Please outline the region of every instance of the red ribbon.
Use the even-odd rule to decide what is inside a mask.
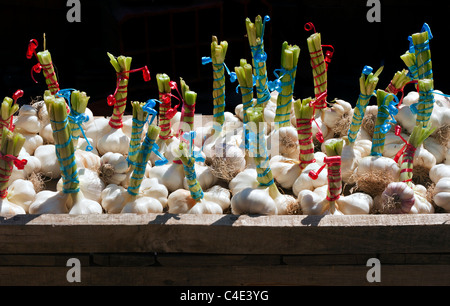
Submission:
[[[404,89],[406,85],[411,84],[417,84],[418,82],[417,80],[413,80],[411,81],[406,83],[403,87],[399,89],[395,87],[392,83],[391,81],[389,85],[388,86],[388,90],[395,95],[397,95],[400,91],[402,94],[401,99],[400,99],[397,107],[399,108],[402,103],[402,102],[404,98]],[[419,92],[419,88],[417,86],[417,92]]]
[[[413,147],[413,146],[409,144],[407,140],[402,136],[401,135],[401,128],[398,124],[395,128],[395,135],[401,138],[401,140],[406,144],[398,151],[393,160],[394,160],[397,164],[399,160],[404,151],[409,147],[415,148],[414,149],[415,152],[416,148]]]
[[[0,154],[0,159],[5,161],[10,162],[12,161],[14,165],[17,169],[22,170],[23,170],[25,165],[27,164],[27,160],[25,159],[18,159],[16,156],[8,154],[4,155],[1,152]]]
[[[330,186],[330,183],[337,183],[341,181],[341,171],[340,167],[341,163],[341,156],[333,156],[329,157],[324,157],[324,164],[319,168],[317,172],[311,170],[308,174],[311,179],[316,180],[323,169],[328,165],[328,176],[327,178],[328,182],[328,186]],[[328,193],[326,199],[329,201],[335,201],[339,199],[340,197],[341,186],[337,187],[328,187],[330,196]],[[331,169],[332,166],[339,166],[339,169]]]

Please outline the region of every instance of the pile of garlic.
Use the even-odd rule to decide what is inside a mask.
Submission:
[[[94,146],[93,151],[86,151],[86,141],[81,137],[75,155],[79,174],[80,188],[85,198],[98,204],[101,209],[87,210],[79,213],[144,213],[153,212],[213,214],[342,214],[450,212],[450,146],[448,134],[450,123],[450,99],[440,95],[435,95],[436,101],[431,117],[431,121],[436,130],[415,153],[414,166],[421,170],[420,181],[414,182],[413,188],[399,181],[400,164],[392,159],[405,144],[392,130],[387,132],[383,157],[369,156],[373,138],[363,125],[355,143],[350,144],[343,133],[337,133],[336,125],[342,125],[342,120],[354,113],[350,103],[338,99],[333,106],[317,112],[311,128],[313,138],[320,131],[323,136],[323,144],[314,140],[314,162],[303,166],[299,161],[299,144],[287,151],[281,144],[284,138],[298,138],[287,131],[280,133],[276,140],[271,139],[275,128],[271,120],[271,106],[276,100],[277,93],[273,92],[263,117],[268,121],[265,131],[265,140],[269,147],[269,167],[282,197],[272,198],[270,189],[259,186],[257,168],[253,159],[245,148],[242,104],[236,107],[236,115],[227,111],[222,131],[212,135],[210,126],[195,127],[194,148],[204,159],[195,162],[196,179],[204,192],[204,200],[197,203],[190,197],[188,184],[182,164],[174,162],[175,158],[164,165],[154,164],[159,158],[153,153],[149,159],[140,191],[143,196],[129,205],[127,190],[131,174],[125,147],[118,147],[103,154],[99,147],[102,137],[99,131],[93,140],[88,138]],[[40,199],[35,197],[45,185],[52,193],[61,190],[61,173],[56,154],[54,141],[47,131],[49,123],[44,103],[34,105],[23,105],[14,120],[15,127],[28,139],[18,158],[27,159],[27,166],[22,170],[14,169],[10,177],[8,199],[21,207],[9,214],[30,213],[29,206]],[[326,169],[313,178],[312,173],[316,173],[326,166],[324,161],[327,157],[325,145],[342,138],[341,164],[342,194],[331,209],[327,205],[328,182]],[[408,139],[415,117],[408,107],[419,100],[417,92],[410,92],[404,99],[395,118],[402,129],[403,138]],[[354,183],[361,177],[369,173],[379,173],[384,177],[384,187],[374,192],[366,192]],[[99,126],[107,122],[107,118],[94,118],[91,111],[87,109],[90,118],[82,126],[85,131],[92,129],[100,131]],[[125,118],[122,137],[129,137],[123,143],[128,146],[131,135],[131,120]],[[180,111],[171,119],[172,133],[176,135],[180,117]],[[176,146],[167,146],[164,155],[176,156]],[[365,118],[377,112],[376,106],[369,106],[366,111]],[[295,131],[295,112],[291,111],[291,128]],[[62,213],[56,204],[54,211],[46,208],[45,213]]]

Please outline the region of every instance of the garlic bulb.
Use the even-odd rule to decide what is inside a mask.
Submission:
[[[372,197],[364,193],[356,193],[346,196],[341,196],[337,201],[336,199],[335,207],[331,207],[323,191],[326,187],[321,187],[321,192],[319,192],[308,190],[302,190],[298,196],[298,202],[304,215],[346,215],[353,215],[368,214],[372,208],[373,204],[373,200]]]
[[[121,213],[123,208],[130,198],[130,195],[124,187],[114,184],[110,184],[105,187],[101,193],[101,204],[106,213],[112,214],[116,214]]]
[[[218,204],[212,201],[209,201],[204,198],[199,202],[196,202],[191,196],[190,191],[184,189],[180,189],[171,193],[168,198],[168,212],[175,214],[185,213],[192,214],[222,214],[223,212],[222,207]]]
[[[121,185],[127,178],[127,173],[129,168],[128,163],[126,159],[122,154],[118,153],[110,152],[105,153],[100,159],[100,165],[99,172],[100,178],[104,181],[106,185],[111,184]]]
[[[429,174],[429,176],[432,181],[432,182],[437,183],[443,178],[446,177],[450,177],[450,165],[442,164],[437,164],[431,168]]]
[[[433,195],[433,200],[436,205],[442,208],[445,212],[449,213],[450,211],[450,177],[442,177],[436,184]]]
[[[100,168],[101,164],[101,158],[97,155],[91,152],[82,150],[75,150],[75,156],[78,169],[79,168],[86,168],[91,170],[96,171]]]
[[[287,127],[282,127],[274,130],[268,135],[267,140],[267,144],[269,156],[270,157],[277,155],[285,156],[289,158],[296,159],[298,158],[300,151],[298,143],[298,136],[296,128],[292,126]]]
[[[9,202],[17,205],[23,208],[23,209],[28,214],[30,204],[33,202],[36,196],[36,193],[32,182],[28,180],[18,179],[12,182],[8,188],[7,199]]]
[[[121,212],[122,213],[146,214],[151,213],[162,213],[163,211],[163,207],[161,203],[157,200],[151,197],[139,196],[127,203],[126,203]]]
[[[278,211],[277,206],[274,200],[270,197],[269,188],[262,189],[256,188],[245,188],[234,194],[231,200],[231,209],[233,214],[255,214],[272,215],[276,215]]]
[[[218,185],[215,185],[204,192],[204,198],[206,201],[213,202],[217,203],[222,209],[223,212],[229,208],[230,208],[231,202],[231,195],[230,191],[226,188],[222,187]]]
[[[98,214],[102,213],[102,209],[99,203],[85,198],[81,192],[70,194],[57,191],[44,190],[36,194],[36,198],[29,207],[30,214],[64,214],[68,213],[73,214]]]
[[[44,145],[37,147],[33,155],[38,158],[41,164],[41,172],[44,176],[49,177],[53,179],[56,179],[61,177],[60,163],[59,162],[56,154],[55,145],[50,144]]]
[[[159,183],[157,179],[155,178],[144,178],[141,184],[140,189],[140,193],[145,197],[150,197],[155,199],[159,201],[164,209],[167,205],[168,200],[167,200],[169,193],[167,187]]]
[[[24,209],[24,208],[19,205],[15,204],[11,202],[6,198],[4,199],[0,199],[0,215],[4,216],[7,215],[13,215],[24,214],[26,213]]]
[[[130,138],[123,133],[122,129],[118,129],[110,127],[106,132],[107,133],[102,134],[97,143],[97,149],[100,155],[103,155],[109,152],[119,153],[125,155],[128,153]]]
[[[101,180],[97,172],[94,171],[87,168],[78,168],[78,177],[80,189],[86,199],[89,199],[101,203],[101,193],[105,187],[105,183]],[[57,184],[57,191],[62,191],[63,181],[61,177]]]
[[[409,187],[406,183],[402,182],[391,182],[386,188],[381,195],[379,195],[374,199],[375,203],[374,207],[375,211],[379,212],[383,214],[405,214],[410,212],[415,203],[415,198],[413,189]]]
[[[305,167],[299,177],[295,181],[292,188],[294,195],[298,195],[302,190],[309,190],[311,191],[317,188],[322,186],[327,185],[328,180],[327,179],[327,172],[325,171],[320,172],[318,178],[314,180],[309,175],[309,171],[317,171],[322,165],[316,163],[312,163]]]
[[[231,181],[236,175],[244,170],[246,166],[245,152],[237,145],[230,144],[226,143],[218,143],[213,146],[212,149],[215,153],[212,157],[209,164],[212,173],[216,178],[225,180],[227,182]]]
[[[374,197],[382,193],[383,191],[390,182],[397,182],[399,179],[400,169],[397,163],[393,159],[381,156],[380,157],[374,156],[368,156],[359,160],[358,165],[354,172],[353,179],[359,190],[368,194]]]
[[[28,154],[33,155],[36,148],[43,145],[43,139],[40,135],[36,134],[32,134],[22,133],[26,140],[23,147],[27,152]]]
[[[33,106],[29,105],[24,105],[20,107],[18,115],[15,119],[14,124],[18,132],[28,134],[38,134],[40,130],[41,126],[39,119],[37,115],[37,110]]]
[[[228,187],[233,195],[237,194],[237,193],[246,188],[256,189],[258,185],[258,183],[256,180],[257,176],[257,172],[256,169],[252,168],[248,168],[236,175],[230,182]]]

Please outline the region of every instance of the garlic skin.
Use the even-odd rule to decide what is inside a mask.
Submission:
[[[126,203],[121,212],[122,214],[127,213],[141,214],[154,213],[161,213],[163,212],[163,208],[162,203],[152,197],[138,196],[133,201]]]
[[[446,157],[446,153],[447,148],[441,145],[436,139],[432,137],[428,137],[423,143],[423,147],[435,157],[435,164],[439,164],[443,163]]]
[[[101,193],[101,205],[106,213],[113,214],[117,214],[121,213],[123,208],[125,204],[129,202],[131,198],[131,196],[124,187],[114,184],[110,184],[105,187]]]
[[[301,207],[304,215],[355,215],[368,214],[372,208],[373,204],[373,200],[371,196],[364,193],[356,193],[346,196],[341,196],[336,202],[334,211],[332,211],[328,201],[326,198],[326,192],[328,185],[323,187],[320,187],[318,191],[302,190],[299,194],[297,200]]]
[[[234,195],[246,188],[255,189],[260,185],[257,181],[257,173],[256,169],[252,168],[247,168],[236,176],[236,177],[231,180],[228,186],[230,191],[231,191],[232,195]]]
[[[218,179],[222,179],[228,182],[232,180],[237,174],[243,171],[246,167],[246,163],[245,154],[244,150],[237,145],[226,143],[218,143],[211,148],[215,153],[210,160],[209,166],[213,175]]]
[[[43,145],[37,148],[34,153],[34,156],[38,158],[41,164],[41,172],[44,176],[49,177],[53,179],[59,179],[61,176],[60,164],[56,154],[55,145],[50,144],[46,145]]]
[[[174,214],[179,214],[183,213],[192,214],[222,214],[223,211],[220,205],[214,202],[203,199],[199,202],[194,201],[191,196],[190,191],[183,189],[179,189],[169,195],[168,200],[168,212]]]
[[[45,144],[54,144],[55,142],[53,136],[53,131],[51,125],[51,123],[49,123],[45,125],[40,129],[39,134],[42,137]]]
[[[274,215],[278,214],[277,205],[274,200],[270,197],[269,188],[246,188],[241,190],[232,196],[231,201],[231,209],[233,214],[255,214],[270,215]]]
[[[4,199],[0,199],[0,216],[8,216],[13,215],[26,214],[25,210],[20,206],[11,202],[6,198]]]
[[[44,142],[42,137],[40,135],[36,134],[32,134],[22,133],[26,140],[23,146],[23,147],[26,151],[28,154],[33,155],[37,147],[42,146]]]
[[[7,200],[10,202],[22,207],[27,214],[29,210],[29,207],[36,197],[36,193],[33,185],[31,181],[28,180],[18,179],[12,182],[8,188]]]
[[[18,132],[26,134],[38,134],[41,128],[41,124],[37,115],[37,111],[32,105],[25,104],[20,107],[18,115],[14,121],[13,121],[16,129]]]
[[[297,159],[299,155],[300,151],[298,143],[298,137],[297,130],[292,126],[287,127],[283,127],[273,130],[268,136],[266,141],[269,157],[277,155],[281,155],[293,159]]]
[[[35,200],[30,204],[29,209],[29,214],[67,214],[72,206],[72,202],[71,197],[67,194],[57,191],[44,190],[36,194]]]
[[[148,172],[148,177],[157,179],[159,183],[165,185],[170,193],[171,193],[179,189],[184,189],[184,180],[185,178],[183,166],[184,165],[171,163],[172,164],[164,164],[166,165],[152,167]]]
[[[19,179],[27,180],[28,177],[33,173],[39,173],[41,170],[41,164],[40,160],[36,157],[34,156],[30,156],[23,148],[18,155],[18,159],[26,159],[27,163],[24,167],[24,169],[20,170],[15,167],[14,166],[9,180],[9,184],[10,184],[16,180]]]
[[[140,188],[140,193],[144,197],[148,197],[153,198],[159,201],[161,204],[163,208],[167,207],[168,197],[169,193],[167,187],[162,184],[160,184],[156,178],[144,178],[142,181]]]
[[[316,181],[309,177],[309,172],[313,170],[313,171],[317,172],[322,165],[316,163],[312,163],[305,167],[300,175],[295,181],[292,188],[294,195],[298,195],[303,190],[308,190],[312,191],[317,188],[328,184],[327,176],[327,171],[325,170],[321,171]]]
[[[85,198],[91,200],[101,203],[101,193],[105,188],[105,184],[100,178],[97,172],[94,171],[87,168],[78,168],[77,170],[79,183],[79,187]],[[57,184],[57,191],[62,191],[63,181],[61,177]]]
[[[97,171],[100,168],[101,164],[101,158],[97,155],[91,152],[82,150],[75,150],[75,156],[78,169],[82,168],[86,168],[93,171]]]
[[[69,214],[75,215],[88,214],[102,214],[103,212],[102,206],[96,201],[85,198],[82,191],[79,192],[73,195],[73,203],[72,207],[69,212]]]
[[[198,165],[195,165],[195,171],[197,179],[197,180],[202,188],[204,190],[208,189],[217,184],[218,180],[218,179],[213,173],[210,167],[204,166],[200,164],[196,164]],[[187,190],[189,189],[188,187],[188,183],[186,177],[184,177],[183,180],[183,188]],[[183,173],[184,175],[184,171],[183,169]]]
[[[215,185],[204,192],[204,199],[209,202],[214,202],[218,204],[222,209],[223,212],[229,208],[230,208],[231,202],[231,194],[229,190],[225,188],[218,185]]]
[[[430,169],[429,175],[432,182],[437,183],[443,178],[446,177],[450,177],[450,165],[442,164],[437,164]]]
[[[72,194],[59,191],[54,192],[48,190],[44,190],[36,194],[36,198],[29,207],[29,214],[34,214],[102,214],[102,208],[98,202],[85,198],[81,191]]]
[[[406,183],[402,182],[391,182],[386,188],[383,193],[375,198],[375,209],[380,212],[386,214],[406,214],[411,212],[411,210],[415,204],[415,197],[413,189],[409,187]]]
[[[450,211],[450,177],[442,177],[436,184],[434,191],[434,193],[433,200],[436,205],[442,208],[445,212],[449,213]]]
[[[109,119],[108,119],[104,117],[99,117],[101,118],[95,118],[93,122],[86,127],[85,132],[86,137],[92,139],[91,145],[98,150],[98,143],[99,139],[109,131],[113,128],[109,125]]]
[[[99,138],[97,144],[97,149],[100,155],[103,155],[109,152],[119,153],[125,155],[128,153],[129,146],[130,140],[127,135],[125,135],[122,129],[117,129],[110,127],[111,128]]]
[[[110,152],[105,153],[100,159],[100,163],[99,174],[103,181],[107,184],[114,184],[119,185],[126,181],[127,177],[127,173],[129,168],[128,163],[126,159],[122,154],[118,153]]]

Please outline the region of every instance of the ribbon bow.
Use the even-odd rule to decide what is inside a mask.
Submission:
[[[341,156],[332,156],[330,157],[325,157],[324,160],[324,164],[316,171],[311,170],[308,174],[308,175],[311,179],[316,180],[325,167],[330,165],[333,164],[341,164]]]
[[[182,134],[182,138],[181,140],[188,144],[189,144],[189,151],[190,155],[194,158],[196,162],[204,162],[205,160],[205,158],[201,155],[201,151],[195,151],[193,150],[194,146],[193,143],[194,139],[196,136],[196,132],[194,131],[188,131],[190,132],[185,132]]]
[[[128,78],[124,74],[137,72],[142,71],[143,78],[145,82],[147,82],[151,80],[151,78],[149,70],[147,66],[145,66],[140,68],[131,70],[129,71],[125,71],[117,72],[117,83],[116,88],[114,94],[108,96],[107,98],[107,102],[109,106],[111,106],[115,105],[116,101],[115,96],[117,93],[119,89],[119,84],[120,80]]]
[[[87,142],[86,151],[92,151],[93,147],[90,143],[82,127],[82,124],[88,121],[89,121],[89,116],[84,113],[78,113],[72,108],[71,101],[71,95],[73,91],[77,91],[75,89],[69,88],[70,89],[65,89],[59,90],[56,94],[56,96],[63,97],[68,103],[68,110],[69,116],[68,114],[69,119],[72,124],[76,124],[80,130],[83,136],[83,137],[86,141]]]
[[[25,159],[18,159],[16,156],[8,154],[2,155],[4,154],[0,153],[0,159],[1,159],[8,162],[12,161],[14,165],[17,169],[22,170],[23,170],[28,161]]]
[[[235,72],[231,72],[225,63],[224,64],[223,62],[223,66],[226,70],[230,78],[230,80],[233,84],[237,79],[237,76]],[[202,65],[206,65],[207,64],[212,63],[212,61],[211,57],[202,57]],[[212,64],[215,65],[222,65],[222,64]]]

